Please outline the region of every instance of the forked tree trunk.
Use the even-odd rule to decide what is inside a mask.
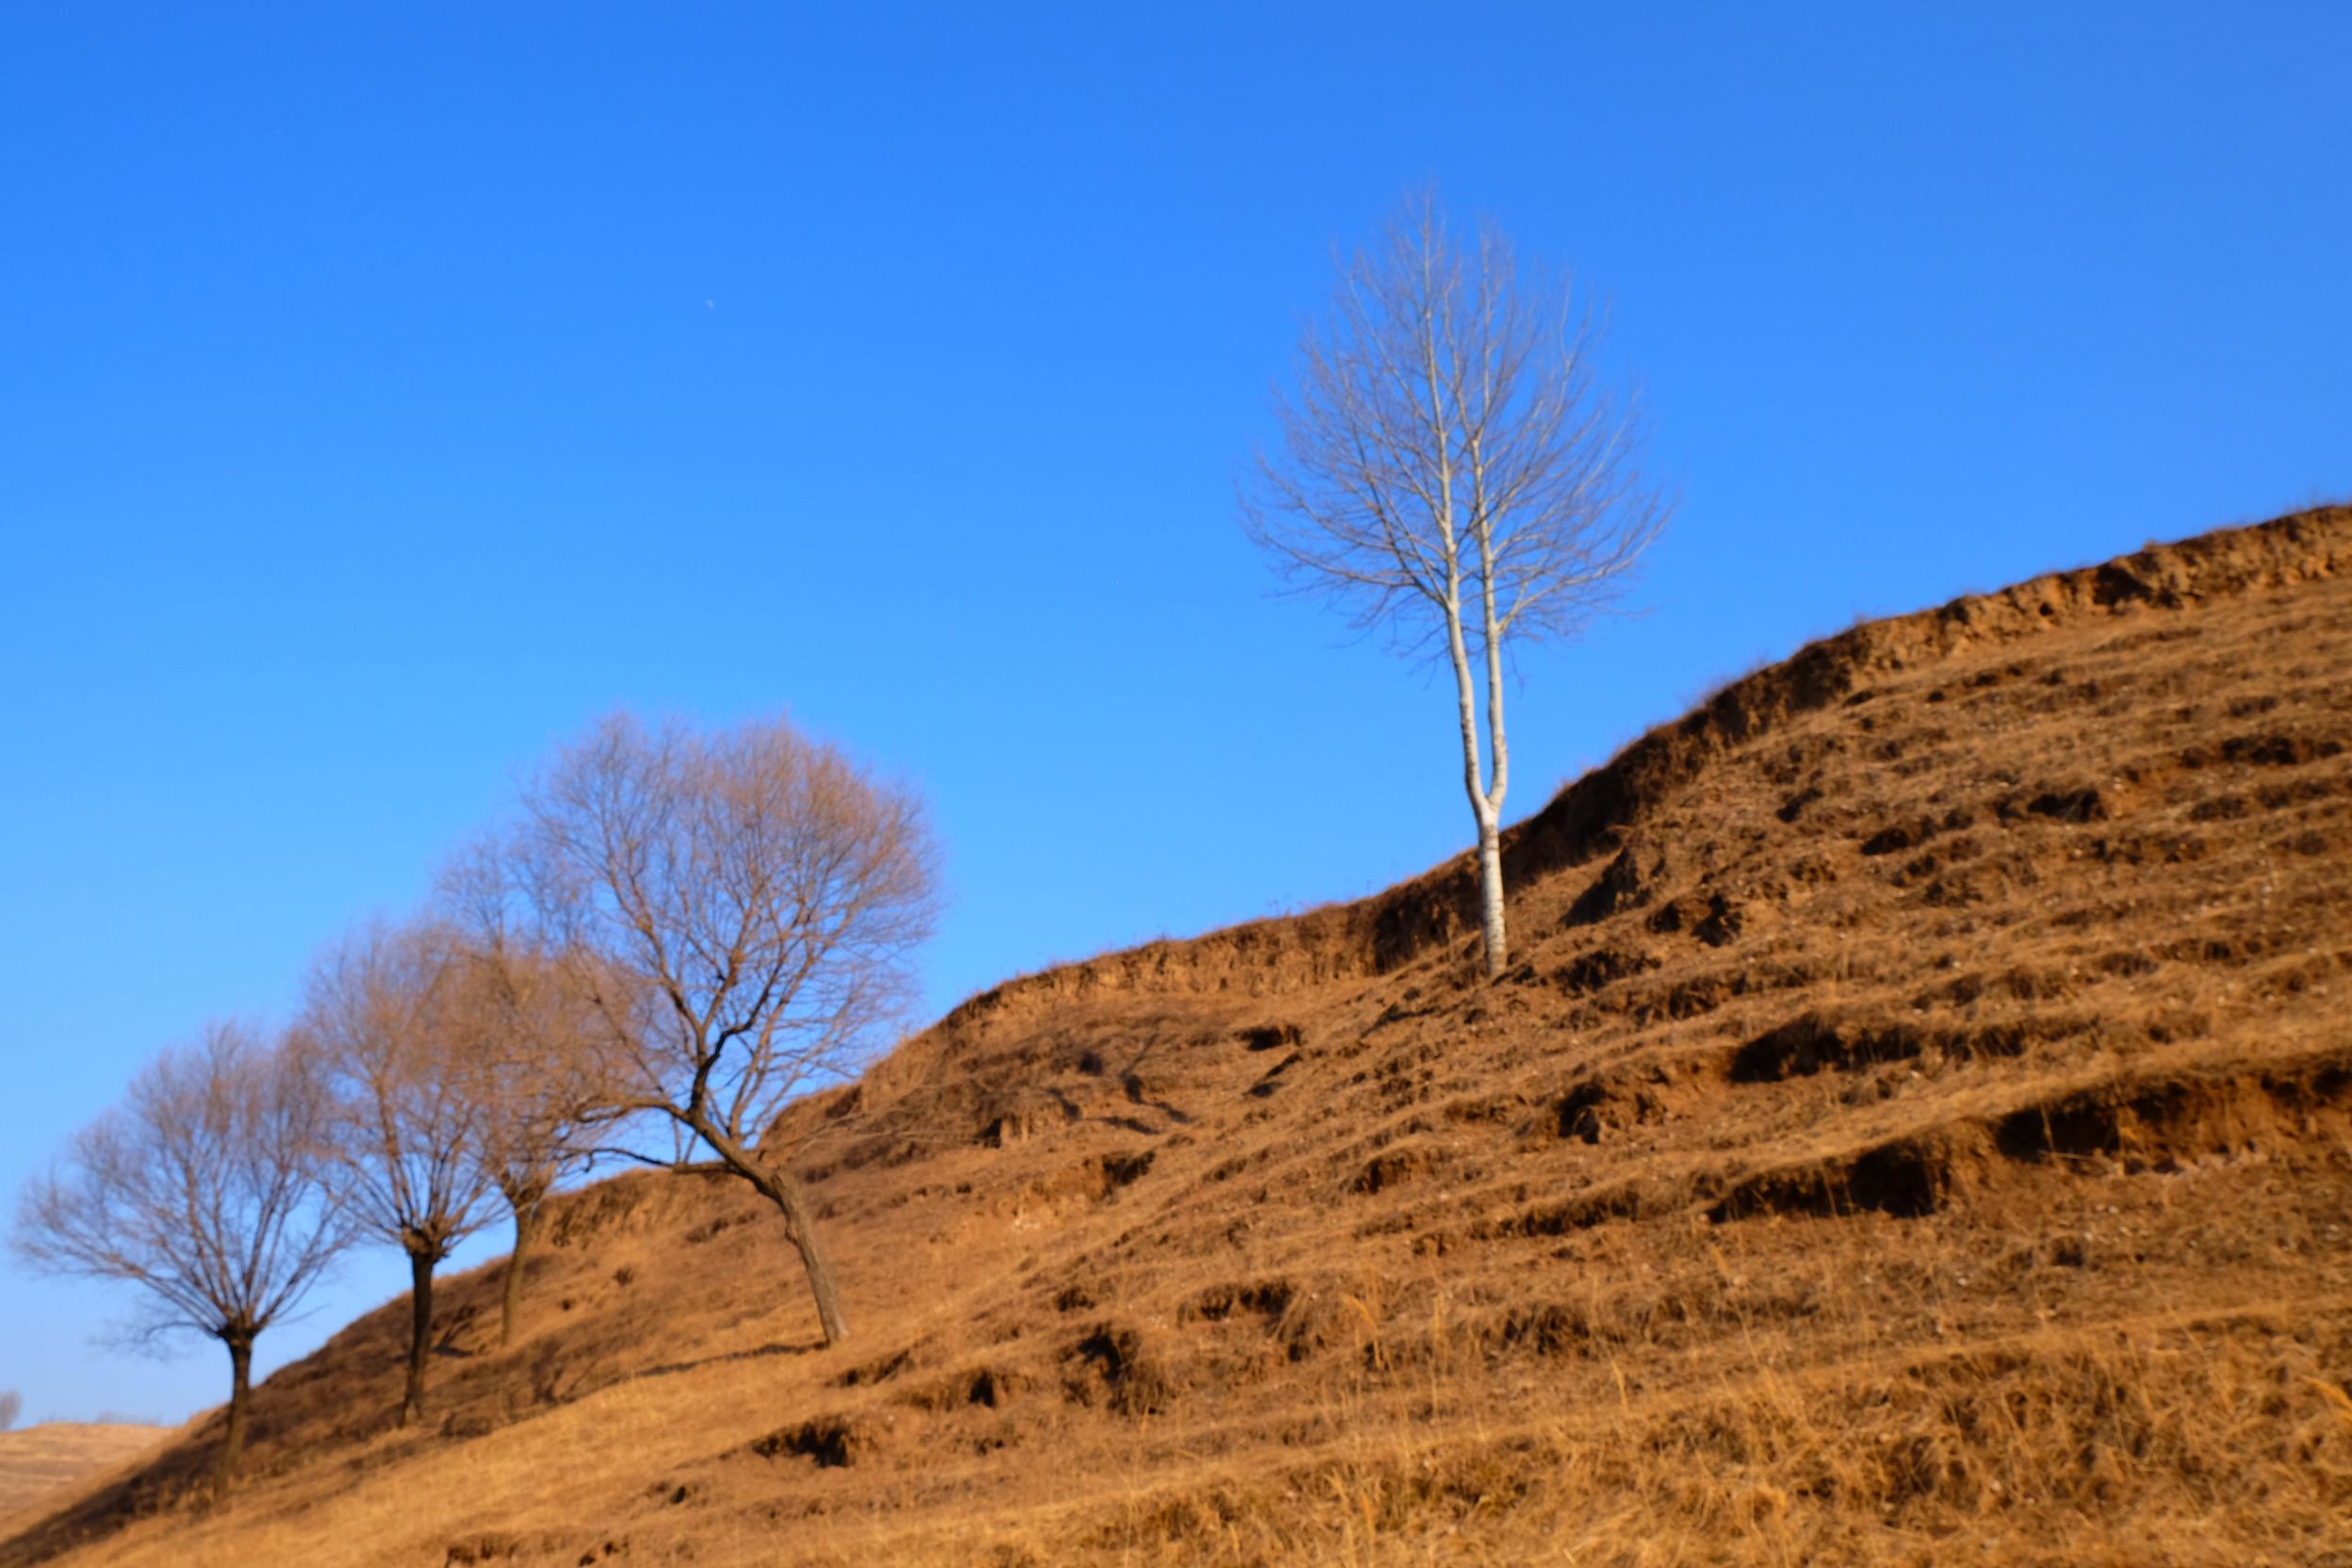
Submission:
[[[500,1346],[503,1349],[513,1344],[528,1255],[541,1230],[544,1203],[550,1183],[536,1179],[501,1186],[514,1216],[514,1238],[502,1286]]]
[[[433,1309],[433,1275],[439,1258],[434,1250],[411,1245],[410,1255],[412,1273],[412,1331],[405,1392],[398,1422],[402,1426],[422,1414],[425,1405]]]
[[[1493,788],[1489,789],[1481,755],[1477,710],[1475,680],[1462,624],[1459,600],[1447,606],[1448,648],[1456,679],[1460,732],[1463,753],[1464,787],[1477,823],[1480,878],[1481,922],[1485,972],[1490,979],[1501,975],[1508,957],[1503,876],[1499,846],[1500,808],[1507,784],[1507,752],[1504,748],[1499,669],[1490,649],[1488,723],[1494,747],[1496,764]]]
[[[241,1458],[249,1425],[251,1390],[250,1383],[253,1334],[233,1330],[220,1335],[231,1359],[233,1382],[224,1442],[215,1478],[215,1495],[224,1497],[233,1484]]]

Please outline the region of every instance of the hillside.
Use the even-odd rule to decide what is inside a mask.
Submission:
[[[795,1110],[857,1335],[828,1352],[774,1223],[746,1192],[645,1172],[564,1199],[514,1349],[494,1348],[500,1264],[449,1282],[430,1428],[393,1430],[404,1305],[387,1305],[259,1390],[252,1483],[218,1511],[191,1500],[211,1454],[206,1429],[0,1546],[0,1564],[881,1563],[2318,1563],[2352,1561],[2352,519],[2341,508],[2212,535],[1851,630],[1738,682],[1571,787],[1510,838],[1516,967],[1496,984],[1478,976],[1467,865],[1456,861],[1371,900],[1119,954],[1009,983],[961,1006],[844,1091]]]
[[[34,1511],[76,1485],[160,1446],[171,1433],[171,1429],[131,1424],[51,1422],[22,1429],[0,1431],[0,1529],[8,1528],[14,1515]],[[34,1522],[30,1518],[12,1520],[23,1525]]]

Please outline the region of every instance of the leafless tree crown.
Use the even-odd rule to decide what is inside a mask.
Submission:
[[[415,1252],[438,1258],[482,1222],[490,1183],[482,1159],[488,1119],[478,1063],[471,1054],[456,939],[448,928],[422,923],[402,927],[370,923],[324,952],[315,967],[299,1033],[331,1086],[331,1180],[355,1225]]]
[[[612,718],[559,755],[527,792],[517,843],[551,949],[601,962],[596,1005],[623,1051],[619,1108],[667,1115],[710,1146],[754,1147],[789,1098],[857,1071],[879,1026],[896,1016],[908,992],[907,957],[936,919],[936,856],[923,810],[912,792],[877,780],[838,750],[779,720],[705,736],[674,723],[652,727],[626,715]]]
[[[318,1175],[327,1096],[307,1057],[265,1041],[245,1024],[220,1022],[209,1025],[196,1043],[163,1053],[132,1083],[123,1102],[76,1135],[59,1165],[24,1190],[13,1238],[15,1251],[37,1268],[141,1284],[150,1308],[136,1327],[144,1335],[185,1330],[245,1344],[298,1303],[345,1240],[342,1216],[327,1199]]]
[[[1410,650],[1443,643],[1452,620],[1474,650],[1573,632],[1623,594],[1628,570],[1658,531],[1668,508],[1642,466],[1642,423],[1633,398],[1610,393],[1599,371],[1599,320],[1565,278],[1521,266],[1508,239],[1489,225],[1465,248],[1449,232],[1433,196],[1413,201],[1377,248],[1344,261],[1327,325],[1307,327],[1298,345],[1295,391],[1275,397],[1282,451],[1261,456],[1243,498],[1244,525],[1298,588],[1332,597],[1358,629],[1385,631]]]
[[[615,1032],[598,999],[627,993],[626,977],[604,974],[596,956],[558,947],[531,907],[515,847],[503,837],[489,834],[472,843],[442,869],[436,902],[453,939],[449,985],[463,1054],[474,1064],[481,1124],[481,1158],[492,1180],[509,1199],[544,1191],[563,1168],[586,1157],[590,1132],[612,1115],[605,1102],[629,1063],[625,1039]]]

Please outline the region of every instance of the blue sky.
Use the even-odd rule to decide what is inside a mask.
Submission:
[[[923,966],[931,1012],[1017,971],[1384,887],[1468,843],[1446,687],[1270,589],[1233,520],[1232,490],[1338,245],[1367,238],[1418,183],[1582,277],[1609,304],[1617,372],[1641,380],[1682,507],[1626,618],[1526,658],[1513,709],[1514,816],[1722,678],[1852,621],[2351,493],[2352,9],[2338,5],[2171,7],[982,6],[125,7],[19,3],[0,24],[0,1184],[9,1195],[157,1049],[220,1013],[285,1017],[312,951],[357,918],[400,907],[547,747],[617,704],[723,723],[786,710],[928,792],[947,851],[954,906]],[[0,1258],[0,1386],[24,1390],[27,1416],[182,1415],[222,1396],[216,1347],[158,1365],[90,1345],[119,1296],[25,1277]],[[403,1285],[387,1255],[355,1257],[307,1321],[264,1337],[273,1366]]]

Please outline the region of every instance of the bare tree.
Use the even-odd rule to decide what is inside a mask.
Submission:
[[[1490,225],[1467,248],[1456,242],[1432,194],[1413,200],[1375,251],[1344,261],[1328,326],[1302,334],[1294,395],[1276,397],[1282,452],[1260,457],[1241,500],[1244,527],[1297,587],[1331,598],[1360,631],[1382,630],[1406,652],[1442,645],[1454,676],[1464,783],[1477,824],[1487,973],[1501,973],[1508,951],[1499,837],[1510,763],[1503,707],[1507,651],[1511,643],[1571,635],[1618,596],[1669,510],[1638,464],[1642,427],[1631,399],[1604,389],[1597,366],[1598,325],[1562,279],[1520,267],[1508,242]],[[1492,775],[1482,755],[1478,720],[1480,683]]]
[[[324,952],[315,968],[300,1029],[330,1086],[332,1162],[327,1176],[358,1230],[401,1247],[412,1273],[412,1320],[406,1380],[399,1419],[403,1423],[422,1413],[426,1401],[435,1270],[458,1243],[486,1221],[491,1183],[483,1160],[486,1116],[455,985],[452,934],[426,923],[396,928],[373,923]]]
[[[662,1118],[678,1135],[671,1160],[673,1168],[730,1174],[748,1183],[776,1208],[802,1263],[828,1346],[848,1334],[839,1290],[788,1151],[771,1148],[769,1131],[791,1098],[854,1074],[907,990],[906,956],[933,927],[936,901],[935,848],[922,806],[912,792],[879,781],[840,751],[778,719],[709,736],[615,715],[558,755],[526,792],[518,837],[538,905],[557,951],[595,956],[608,978],[598,988],[599,1008],[624,1045],[625,1069],[611,1099],[616,1111]]]
[[[541,1230],[545,1202],[567,1168],[587,1163],[591,1138],[615,1115],[606,1102],[627,1065],[626,1042],[610,1025],[598,999],[626,991],[627,976],[605,972],[592,954],[565,954],[552,946],[531,917],[512,848],[493,835],[468,847],[443,869],[439,899],[457,936],[456,1002],[482,1114],[480,1161],[511,1214],[514,1236],[502,1284],[500,1346],[512,1345],[529,1258]]]
[[[39,1269],[134,1282],[145,1288],[149,1309],[134,1327],[143,1339],[189,1330],[220,1340],[231,1358],[232,1390],[216,1485],[224,1492],[233,1479],[248,1431],[252,1350],[257,1336],[298,1304],[346,1238],[342,1217],[319,1178],[326,1096],[308,1058],[231,1021],[208,1026],[197,1044],[167,1052],[134,1079],[123,1102],[75,1136],[62,1161],[23,1192],[12,1242],[18,1255]]]
[[[13,1427],[21,1412],[22,1406],[22,1396],[15,1389],[0,1391],[0,1431],[6,1431]]]

